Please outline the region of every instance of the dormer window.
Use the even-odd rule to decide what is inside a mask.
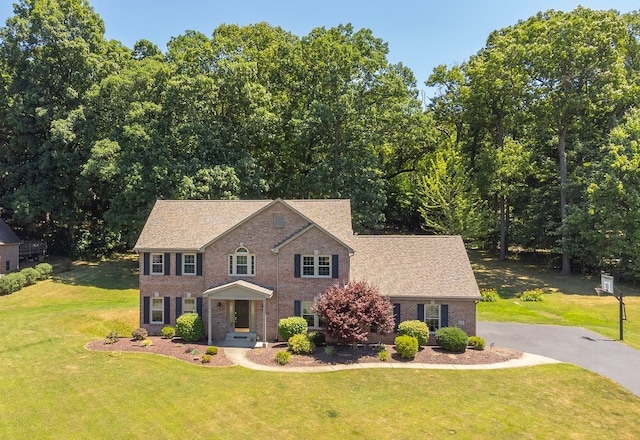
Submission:
[[[249,253],[248,249],[243,246],[237,248],[233,254],[229,255],[229,275],[234,276],[255,276],[255,255]]]

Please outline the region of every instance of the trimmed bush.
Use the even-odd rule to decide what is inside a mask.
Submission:
[[[280,319],[278,323],[278,331],[280,336],[284,341],[288,341],[291,337],[297,334],[306,334],[308,327],[307,321],[301,317],[289,317]]]
[[[287,351],[280,351],[276,353],[275,358],[276,363],[280,365],[285,365],[289,363],[291,358],[291,353]]]
[[[470,336],[468,340],[468,344],[469,348],[480,351],[485,349],[485,341],[482,337],[476,336]]]
[[[426,345],[429,337],[429,329],[427,324],[421,321],[417,320],[408,320],[400,323],[398,327],[398,335],[407,335],[411,336],[416,337],[420,346]]]
[[[544,292],[541,288],[536,288],[536,289],[525,291],[517,295],[520,300],[526,302],[532,302],[543,301],[543,296]]]
[[[396,350],[401,357],[407,359],[413,359],[419,348],[418,341],[416,337],[408,335],[401,335],[396,337],[394,342]]]
[[[436,331],[436,343],[444,350],[456,353],[462,353],[466,351],[468,340],[468,336],[463,330],[458,327],[442,327]]]
[[[53,268],[51,264],[47,263],[40,263],[35,266],[35,270],[39,273],[39,280],[43,280],[49,278],[53,272]]]
[[[15,273],[10,273],[0,278],[0,295],[6,295],[11,294],[18,291],[24,287],[26,283],[26,279],[24,275],[18,272],[13,272]]]
[[[294,354],[306,354],[313,353],[316,347],[310,339],[307,334],[296,334],[289,339],[287,343],[290,351]]]
[[[163,337],[167,339],[172,339],[175,335],[175,328],[170,326],[166,326],[162,328],[161,332]]]
[[[38,281],[39,277],[39,275],[38,271],[33,268],[25,268],[20,271],[21,274],[24,275],[25,279],[25,286],[33,285],[34,284]]]
[[[317,345],[315,346],[324,345],[326,342],[326,338],[324,333],[319,331],[313,331],[308,334],[309,338],[313,344]]]
[[[330,345],[331,346],[325,346],[324,349],[325,354],[329,356],[333,356],[336,355],[337,351],[335,347]]]
[[[203,356],[202,354],[201,361],[203,363],[210,363],[211,359],[212,356],[209,354],[204,354]]]
[[[112,331],[106,336],[105,340],[105,344],[113,344],[119,341],[120,336],[118,332]]]
[[[146,339],[148,335],[148,333],[146,329],[139,327],[132,331],[132,338],[136,341],[141,340],[139,341]]]
[[[378,357],[380,361],[384,362],[388,361],[390,357],[390,353],[385,349],[384,350],[380,350],[378,353]],[[414,355],[415,357],[415,354]]]
[[[205,352],[208,355],[217,355],[218,351],[218,347],[216,346],[208,346]]]
[[[200,340],[204,333],[204,325],[202,320],[198,314],[193,312],[191,313],[186,313],[177,318],[175,327],[176,333],[179,336],[186,342],[194,342]]]
[[[148,347],[153,345],[153,342],[149,339],[144,339],[141,343],[140,345],[143,347]]]
[[[480,292],[482,297],[482,301],[485,302],[497,302],[500,298],[500,297],[496,289],[492,288],[486,288],[484,289],[480,289]]]

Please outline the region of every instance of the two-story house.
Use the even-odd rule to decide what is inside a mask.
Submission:
[[[476,333],[476,303],[481,298],[462,239],[456,236],[406,236],[354,235],[352,230],[350,200],[284,200],[242,200],[157,201],[134,248],[140,255],[140,323],[152,334],[159,334],[163,326],[175,324],[176,318],[186,312],[198,312],[204,320],[208,341],[247,342],[276,340],[278,319],[293,316],[303,316],[312,328],[320,328],[318,317],[311,312],[314,298],[334,283],[345,284],[352,280],[364,280],[378,287],[382,295],[390,297],[396,322],[413,319],[423,320],[434,330],[442,326],[457,325],[471,335]],[[385,340],[377,336],[373,340]]]

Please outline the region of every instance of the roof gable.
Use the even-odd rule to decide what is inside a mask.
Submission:
[[[392,236],[383,236],[362,235],[356,237],[354,247],[356,251],[351,260],[351,280],[365,280],[377,286],[383,295],[394,297],[425,297],[461,299],[480,299],[480,294],[463,241],[460,236],[428,236],[424,235]]]
[[[19,244],[23,241],[19,239],[19,237],[15,233],[3,219],[0,219],[0,245]]]

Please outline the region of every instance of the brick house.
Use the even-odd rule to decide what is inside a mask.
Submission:
[[[365,280],[379,288],[392,302],[396,323],[413,319],[424,320],[432,329],[455,324],[473,336],[476,330],[476,303],[481,298],[462,239],[456,236],[403,236],[353,235],[349,200],[277,200],[202,200],[194,201],[158,200],[152,210],[134,248],[140,254],[140,323],[151,334],[159,334],[163,326],[175,324],[176,317],[193,310],[203,317],[208,341],[247,342],[276,340],[278,319],[291,316],[303,316],[312,328],[319,328],[318,317],[310,311],[314,298],[334,283],[347,283],[351,280]],[[387,341],[394,336],[376,336],[369,339]]]
[[[14,232],[4,220],[0,219],[0,274],[4,274],[14,270],[19,269],[20,251],[20,245],[22,242]]]

